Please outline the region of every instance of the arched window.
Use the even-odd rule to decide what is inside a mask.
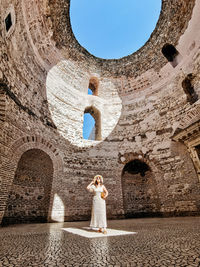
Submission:
[[[175,47],[171,44],[165,44],[162,49],[162,52],[163,54],[166,58],[171,64],[174,68],[175,67],[179,64],[181,58],[179,53]]]
[[[95,140],[100,140],[102,139],[101,134],[101,118],[100,113],[96,108],[91,106],[92,107],[87,107],[84,112],[84,118],[83,133],[83,137],[84,139]]]
[[[90,78],[88,89],[89,89],[88,92],[88,94],[91,94],[97,96],[98,94],[98,90],[99,82],[97,78],[95,77],[91,77],[93,78]]]
[[[187,96],[187,100],[192,104],[196,102],[198,100],[198,96],[195,91],[193,86],[192,81],[194,77],[193,76],[191,72],[190,74],[188,74],[186,78],[182,81],[182,86],[184,91]]]

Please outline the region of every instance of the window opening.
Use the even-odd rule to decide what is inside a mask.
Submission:
[[[95,121],[91,114],[89,113],[84,113],[83,131],[83,138],[87,140],[95,140],[95,133],[94,135],[95,129]]]
[[[6,30],[8,32],[12,25],[11,13],[9,13],[6,18],[5,20]]]
[[[88,89],[89,87],[88,93],[89,95],[89,89],[92,93],[90,94],[97,96],[98,94],[98,88],[99,82],[97,78],[94,77],[90,79]]]
[[[93,93],[91,89],[89,87],[88,89],[88,95],[93,95]]]
[[[87,107],[84,112],[84,116],[83,131],[83,137],[84,139],[93,140],[98,140],[98,141],[102,139],[101,136],[101,119],[100,112],[94,107]]]
[[[175,67],[179,64],[180,60],[180,58],[181,58],[179,53],[175,47],[171,44],[165,44],[162,49],[162,52],[163,54],[166,58],[171,64],[174,68]]]
[[[70,2],[70,19],[73,32],[79,44],[92,54],[98,57],[108,59],[118,59],[131,54],[136,51],[146,43],[156,26],[160,14],[162,2],[161,0],[154,0],[150,1],[146,0],[125,0],[127,1],[105,0],[96,1],[86,0],[82,1],[78,0],[74,0]]]

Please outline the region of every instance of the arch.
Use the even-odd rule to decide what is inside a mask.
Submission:
[[[24,152],[31,149],[39,149],[46,153],[50,158],[53,164],[53,179],[51,192],[50,197],[48,216],[47,221],[52,221],[51,216],[53,205],[54,194],[58,193],[57,192],[56,187],[56,180],[63,175],[63,162],[58,150],[54,146],[51,142],[45,139],[38,135],[31,136],[25,136],[17,140],[13,143],[11,147],[8,151],[6,156],[7,156],[6,160],[3,163],[1,167],[2,171],[2,185],[0,189],[1,191],[1,195],[0,218],[0,223],[1,223],[5,210],[9,192],[10,192],[13,182],[18,163]]]
[[[9,194],[6,208],[2,224],[5,225],[12,223],[19,223],[42,222],[47,222],[48,218],[48,214],[50,201],[50,195],[52,186],[53,176],[53,163],[50,157],[43,151],[39,149],[30,149],[23,153],[17,165],[12,185]]]
[[[97,78],[95,77],[91,77],[93,78],[90,78],[89,82],[89,86],[88,87],[92,92],[93,95],[98,96],[98,92],[99,82]]]
[[[128,161],[125,165],[122,171],[122,187],[123,201],[124,211],[125,217],[139,217],[154,216],[159,214],[160,210],[160,206],[156,183],[154,175],[149,165],[143,160],[136,158],[135,159]]]
[[[170,62],[173,67],[175,67],[179,64],[180,60],[180,55],[176,48],[171,44],[167,44],[169,43],[165,44],[162,48],[162,52],[166,59]]]
[[[96,108],[92,106],[88,107],[86,107],[84,113],[84,114],[86,113],[90,113],[92,117],[93,117],[95,121],[94,132],[94,140],[98,140],[98,141],[102,140],[101,125],[101,115],[100,111]]]
[[[182,82],[182,87],[184,91],[187,96],[187,101],[191,104],[195,103],[198,99],[198,96],[195,91],[193,85],[193,81],[194,77],[192,73],[188,74]]]

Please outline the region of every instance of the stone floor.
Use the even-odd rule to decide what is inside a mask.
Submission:
[[[87,229],[88,222],[41,224],[18,225],[0,228],[0,266],[14,266],[25,267],[38,266],[36,267],[46,266],[50,267],[75,266],[125,266],[154,266],[165,266],[169,267],[174,266],[200,266],[200,217],[183,217],[179,218],[166,218],[115,220],[107,222],[109,226],[108,237],[99,232],[98,236],[88,235],[91,231]]]

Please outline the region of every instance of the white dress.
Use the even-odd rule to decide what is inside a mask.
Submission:
[[[89,190],[91,193],[92,191],[94,195],[93,198],[92,209],[90,227],[93,228],[105,228],[107,227],[106,212],[106,204],[105,200],[101,198],[101,192],[103,192],[103,186],[96,187],[95,185],[92,185]]]

